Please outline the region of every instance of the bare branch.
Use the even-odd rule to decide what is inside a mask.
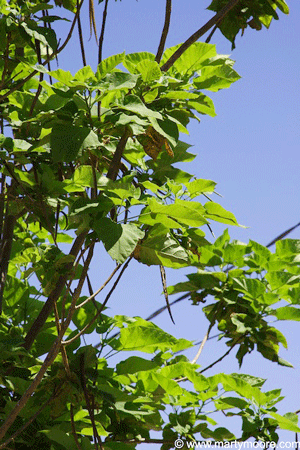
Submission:
[[[119,270],[121,266],[119,263],[108,278],[98,290],[92,294],[85,300],[80,304],[78,305],[76,305],[75,309],[79,309],[87,303],[95,298],[95,296],[99,294],[105,287],[113,277],[118,270]]]
[[[64,345],[68,345],[70,344],[83,334],[84,334],[87,329],[93,324],[103,311],[110,297],[115,289],[121,278],[125,270],[128,266],[131,260],[132,260],[132,255],[126,262],[122,268],[122,269],[118,277],[113,286],[107,295],[105,299],[100,308],[92,320],[75,336],[71,339],[67,341],[63,341],[62,344]]]
[[[159,64],[160,61],[164,50],[166,39],[168,34],[170,22],[171,13],[172,5],[172,0],[166,0],[165,20],[159,45],[157,53],[155,59]]]
[[[229,2],[214,16],[203,26],[187,39],[175,52],[169,59],[161,68],[162,71],[167,71],[184,52],[195,42],[202,36],[211,28],[215,25],[219,23],[228,13],[232,8],[238,4],[240,0],[229,0]]]
[[[196,355],[191,362],[193,364],[195,364],[199,358],[201,354],[205,344],[207,341],[209,337],[210,332],[213,326],[214,322],[211,322],[209,326],[207,331],[202,341],[198,351]]]

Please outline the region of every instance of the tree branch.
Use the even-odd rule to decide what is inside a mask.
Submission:
[[[171,13],[172,5],[172,0],[166,0],[165,20],[159,45],[157,53],[155,59],[155,61],[159,63],[161,59],[164,50],[165,44],[169,29]]]
[[[240,2],[240,0],[229,0],[229,2],[203,26],[187,39],[175,52],[169,59],[161,68],[162,71],[167,71],[184,52],[195,42],[202,36],[212,27],[217,24],[227,15],[230,10]]]
[[[111,179],[111,180],[115,181],[120,168],[120,164],[123,152],[125,148],[128,139],[130,135],[128,128],[126,128],[124,133],[117,145],[115,152],[110,164],[107,174],[107,178]]]
[[[106,297],[100,308],[92,320],[75,336],[67,341],[63,341],[62,344],[64,345],[68,345],[70,344],[83,334],[84,334],[87,329],[93,324],[103,311],[110,297],[117,286],[125,270],[129,264],[132,258],[132,255],[126,262],[123,267],[117,279],[109,292]]]
[[[32,325],[25,338],[25,341],[23,345],[26,350],[29,350],[41,328],[42,328],[45,323],[48,316],[52,310],[55,301],[57,301],[64,287],[74,263],[71,262],[66,265],[66,273],[63,275],[61,275],[57,282],[55,287],[49,296],[38,316]],[[84,242],[85,238],[87,234],[87,230],[78,235],[76,238],[70,251],[69,255],[76,257],[80,250]]]

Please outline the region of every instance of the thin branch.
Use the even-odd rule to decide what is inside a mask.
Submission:
[[[114,181],[116,180],[120,167],[121,159],[128,139],[130,135],[129,129],[127,128],[126,127],[123,135],[118,143],[114,154],[109,167],[107,174],[107,178],[108,178]]]
[[[211,32],[205,41],[205,43],[209,43],[211,39],[218,27],[218,25],[215,25]]]
[[[241,339],[245,337],[245,334],[239,336],[233,344],[229,349],[229,350],[225,352],[222,356],[208,366],[201,370],[200,373],[202,373],[213,367],[215,365],[223,360],[233,349]]]
[[[159,63],[161,59],[164,50],[165,44],[169,29],[171,13],[172,5],[172,0],[166,0],[165,20],[159,45],[157,53],[155,59],[155,61]]]
[[[119,263],[108,278],[98,290],[92,294],[85,300],[80,304],[78,305],[76,305],[75,309],[79,309],[87,303],[95,298],[95,296],[99,294],[105,287],[113,277],[118,270],[119,270],[121,266]]]
[[[107,15],[108,0],[105,0],[105,3],[103,13],[102,24],[101,31],[99,39],[98,59],[98,63],[99,65],[102,60],[102,55],[104,36],[106,23]]]
[[[161,281],[162,279],[163,290],[166,302],[166,305],[171,319],[173,323],[174,325],[175,323],[175,322],[173,318],[170,306],[168,295],[166,279],[166,275],[164,267],[161,265],[160,264]]]
[[[2,444],[0,444],[0,449],[2,449],[6,448],[9,443],[12,442],[36,419],[44,409],[53,399],[54,398],[58,396],[57,392],[56,394],[51,396],[38,410],[37,412],[30,417],[30,419],[19,428],[18,428],[16,432],[11,435],[9,439],[8,439]],[[60,390],[59,393],[61,392]]]
[[[294,226],[285,231],[271,241],[266,247],[268,248],[274,244],[278,241],[284,238],[285,237],[295,229],[300,226],[300,222]]]
[[[53,308],[54,302],[59,298],[67,280],[73,267],[73,262],[66,264],[65,270],[65,274],[60,276],[53,290],[50,294],[41,311],[29,330],[25,338],[25,341],[23,345],[26,350],[29,350],[39,332]],[[87,234],[87,231],[83,231],[80,235],[77,236],[70,251],[69,255],[76,257],[80,250],[84,242],[85,238]]]
[[[201,354],[205,344],[207,341],[209,337],[210,332],[213,326],[214,322],[211,322],[209,326],[207,331],[202,341],[198,351],[196,355],[191,362],[193,364],[195,364],[199,358]]]
[[[132,260],[132,255],[126,262],[123,266],[121,271],[118,277],[113,286],[107,295],[105,299],[100,308],[92,320],[75,336],[71,339],[67,341],[63,341],[62,344],[64,345],[68,345],[70,344],[83,334],[84,334],[87,329],[93,324],[103,311],[110,297],[117,286],[125,270],[128,266],[131,260]]]
[[[162,71],[167,71],[184,52],[195,42],[202,36],[211,28],[215,25],[219,23],[228,13],[231,9],[235,7],[241,0],[229,0],[229,2],[203,26],[187,39],[176,51],[169,59],[161,68]]]
[[[71,424],[72,434],[74,438],[76,446],[78,450],[82,450],[82,447],[81,447],[77,436],[74,419],[73,405],[71,402],[70,409],[70,414]]]

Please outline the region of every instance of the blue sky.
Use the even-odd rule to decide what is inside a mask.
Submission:
[[[299,30],[300,2],[289,0],[290,16],[280,15],[280,20],[272,23],[269,30],[258,31],[247,29],[243,37],[239,36],[236,41],[237,48],[232,52],[230,43],[217,31],[210,42],[216,44],[218,53],[229,54],[236,61],[235,69],[243,77],[228,89],[212,95],[217,113],[216,118],[204,117],[200,123],[192,123],[189,128],[190,136],[181,137],[194,146],[191,150],[198,155],[191,168],[186,168],[198,177],[212,179],[218,183],[217,190],[224,197],[219,201],[225,208],[235,213],[239,223],[250,228],[230,228],[231,237],[247,242],[250,238],[265,245],[283,231],[299,222],[300,174],[300,102],[300,35]],[[104,42],[104,57],[124,51],[128,53],[139,51],[156,52],[163,24],[164,2],[160,0],[124,0],[110,2],[108,6],[107,30]],[[109,313],[146,316],[164,304],[158,266],[149,268],[133,260],[109,303]],[[281,350],[281,356],[294,364],[295,369],[283,368],[265,360],[260,355],[252,354],[246,358],[241,371],[268,379],[266,389],[281,387],[286,398],[281,404],[280,412],[294,411],[300,408],[299,383],[299,324],[289,323],[277,326],[288,337],[289,351]],[[212,13],[204,9],[210,2],[174,0],[171,27],[167,42],[167,48],[183,41],[211,17]],[[158,325],[176,336],[198,341],[202,339],[208,326],[201,310],[186,301],[174,307],[175,327],[165,312],[155,321]],[[108,276],[115,265],[103,253],[99,245],[99,252],[91,272],[91,279],[95,291]],[[59,59],[59,66],[74,73],[81,67],[81,58],[76,39],[75,45],[70,43]],[[199,363],[204,367],[226,351],[223,344],[211,341],[206,344]],[[207,375],[220,371],[228,373],[239,371],[234,355],[230,356]],[[88,64],[95,70],[97,62],[97,49],[93,36],[86,46]],[[188,270],[172,271],[167,270],[169,285],[183,280]],[[98,33],[100,32],[103,5],[95,5]],[[86,9],[83,23],[85,37],[90,36]],[[283,440],[294,441],[294,435],[283,431],[280,435]],[[291,233],[290,237],[300,238],[300,228]],[[216,236],[221,232],[221,226],[212,225]],[[192,358],[197,351],[196,347],[188,355]],[[68,25],[64,21],[63,26],[67,33]]]

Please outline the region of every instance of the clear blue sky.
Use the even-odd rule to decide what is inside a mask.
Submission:
[[[246,229],[230,228],[231,236],[245,242],[251,238],[265,245],[283,231],[299,222],[300,176],[300,86],[299,82],[300,68],[300,3],[295,0],[287,0],[290,7],[290,16],[280,15],[280,20],[272,23],[269,30],[258,31],[247,29],[243,37],[238,37],[236,41],[237,48],[232,52],[230,43],[217,31],[210,42],[216,44],[218,53],[229,54],[236,61],[235,68],[243,78],[228,89],[212,95],[217,113],[216,118],[204,117],[200,124],[192,123],[189,128],[190,136],[182,138],[195,146],[191,150],[199,155],[191,168],[186,168],[200,178],[212,179],[218,183],[217,190],[224,196],[220,203],[235,214],[239,222],[250,227]],[[104,57],[124,51],[129,52],[144,51],[156,52],[163,23],[164,0],[124,0],[109,2],[106,34],[104,44]],[[286,335],[289,343],[289,351],[281,350],[281,356],[291,362],[295,369],[280,367],[255,354],[246,357],[241,372],[268,378],[266,389],[281,387],[286,398],[281,404],[280,414],[300,408],[299,382],[300,378],[299,323],[278,325]],[[110,313],[145,317],[164,304],[158,266],[149,268],[134,261],[109,302]],[[211,17],[212,13],[204,9],[210,2],[174,0],[171,27],[167,42],[167,48],[183,41]],[[176,325],[172,324],[166,312],[155,321],[158,325],[176,336],[198,341],[202,339],[207,329],[207,324],[200,307],[193,307],[186,301],[174,307],[173,313]],[[103,253],[99,245],[99,254],[91,272],[93,288],[97,289],[108,276],[114,265]],[[81,67],[81,58],[78,47],[70,44],[59,59],[59,66],[74,73]],[[204,367],[225,352],[226,348],[222,343],[208,342],[198,362]],[[230,355],[226,360],[215,367],[208,375],[221,371],[228,373],[239,371],[235,357]],[[88,63],[95,69],[97,62],[97,49],[93,37],[86,47]],[[169,285],[183,280],[188,270],[174,271],[167,270]],[[98,31],[100,32],[103,5],[95,5]],[[293,433],[280,432],[282,440],[294,441]],[[85,37],[89,37],[89,26],[87,19],[83,21]],[[289,237],[300,238],[300,227]],[[215,234],[220,233],[221,227],[213,225]],[[197,348],[187,354],[193,358]],[[63,26],[67,32],[68,26],[64,21]]]

